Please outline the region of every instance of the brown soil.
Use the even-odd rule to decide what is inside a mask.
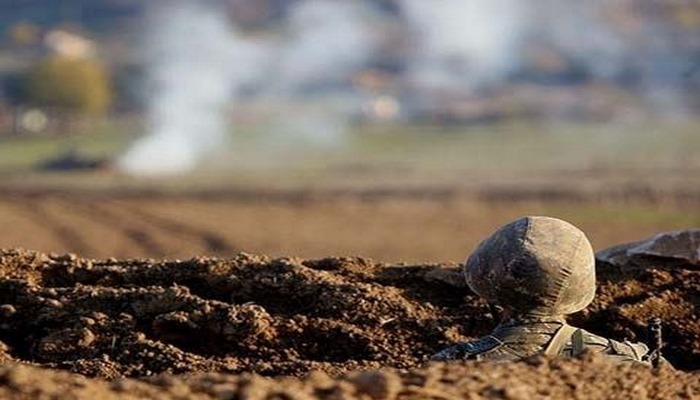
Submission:
[[[617,244],[645,239],[658,232],[685,229],[700,226],[700,200],[689,200],[646,197],[635,193],[596,199],[579,196],[574,193],[496,193],[479,195],[452,191],[416,190],[378,192],[364,191],[337,193],[325,191],[284,191],[196,192],[179,194],[108,191],[103,192],[22,191],[0,188],[0,248],[30,248],[45,252],[74,253],[93,258],[138,258],[147,257],[188,259],[197,256],[232,257],[240,251],[277,257],[292,256],[306,258],[361,255],[386,262],[461,262],[480,240],[508,221],[524,215],[544,215],[555,216],[571,222],[586,232],[596,248],[601,249]]]
[[[426,367],[406,371],[393,369],[351,372],[335,379],[322,372],[315,372],[302,379],[285,377],[267,378],[248,373],[237,375],[213,373],[202,373],[180,376],[165,375],[141,379],[120,379],[108,382],[100,379],[88,379],[80,375],[21,366],[0,366],[0,397],[17,399],[60,399],[64,398],[80,400],[107,399],[196,399],[305,400],[322,399],[403,400],[511,399],[516,400],[539,399],[697,399],[700,395],[700,381],[697,374],[686,373],[666,368],[656,371],[641,365],[616,365],[598,357],[587,356],[581,359],[561,360],[531,359],[521,363],[501,364],[468,363],[464,364],[433,364]]]
[[[0,347],[5,366],[0,371],[0,395],[30,398],[70,396],[77,398],[145,397],[281,399],[336,398],[529,398],[536,396],[592,398],[689,398],[700,393],[700,372],[654,371],[643,366],[612,366],[597,358],[563,361],[536,360],[508,365],[426,365],[426,357],[446,345],[485,333],[496,323],[486,304],[467,292],[452,265],[388,265],[355,258],[331,258],[318,260],[278,259],[243,254],[231,259],[200,258],[182,262],[151,260],[89,260],[70,255],[57,256],[19,250],[0,251]],[[663,317],[667,344],[663,354],[680,370],[700,370],[700,269],[651,259],[619,267],[598,265],[599,287],[597,299],[587,310],[574,316],[572,322],[593,332],[619,339],[643,340],[646,322],[653,314]],[[49,371],[45,368],[69,371],[80,375]],[[395,368],[381,372],[370,372],[379,368]],[[280,376],[306,377],[298,380]]]

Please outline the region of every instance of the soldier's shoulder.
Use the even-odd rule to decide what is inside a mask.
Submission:
[[[486,336],[472,341],[460,343],[442,350],[431,357],[431,360],[436,361],[463,360],[478,359],[480,354],[488,352],[502,346],[503,342],[492,336]]]

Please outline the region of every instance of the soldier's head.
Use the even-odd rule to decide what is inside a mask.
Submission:
[[[507,308],[520,315],[544,316],[562,316],[582,310],[592,301],[595,293],[595,264],[592,246],[583,232],[569,223],[555,218],[535,216],[529,216],[514,221],[502,227],[482,242],[466,261],[463,270],[467,283],[472,290],[490,303]]]

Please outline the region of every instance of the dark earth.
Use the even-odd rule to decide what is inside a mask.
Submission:
[[[241,254],[233,258],[199,258],[186,261],[92,259],[19,250],[1,250],[0,255],[0,396],[4,398],[131,398],[326,399],[589,398],[700,398],[700,267],[687,263],[652,257],[634,259],[621,266],[598,262],[598,293],[592,305],[569,319],[574,325],[617,340],[644,341],[647,321],[654,316],[662,317],[666,344],[662,354],[676,367],[655,370],[643,365],[617,365],[589,354],[574,360],[533,359],[511,364],[459,363],[455,364],[427,363],[427,358],[442,347],[486,333],[497,323],[488,306],[463,285],[456,265],[389,265],[358,258],[294,259]]]

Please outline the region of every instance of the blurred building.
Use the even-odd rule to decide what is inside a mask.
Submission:
[[[58,55],[71,58],[86,59],[94,57],[96,53],[96,44],[90,40],[77,34],[58,29],[49,31],[45,36],[43,42],[49,51]]]

